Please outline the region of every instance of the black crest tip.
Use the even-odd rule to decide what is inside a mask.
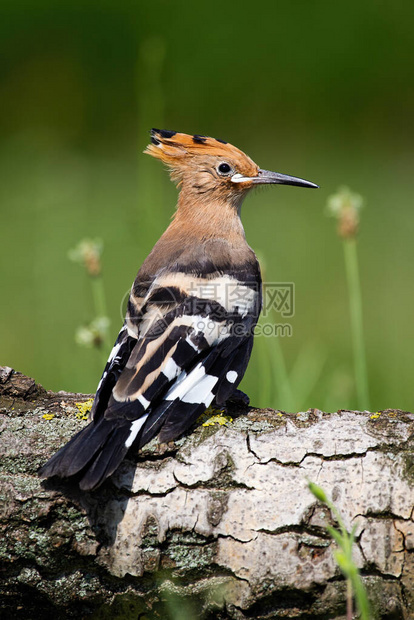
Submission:
[[[168,130],[158,130],[158,134],[163,138],[167,139],[171,138],[177,133],[176,131]]]
[[[206,142],[207,137],[205,136],[195,134],[194,136],[193,134],[193,140],[195,143],[202,144]]]

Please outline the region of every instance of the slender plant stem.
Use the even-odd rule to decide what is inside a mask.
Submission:
[[[95,311],[95,316],[99,318],[108,316],[105,294],[102,276],[91,276],[92,286],[92,292]],[[102,359],[106,365],[107,357],[111,344],[109,340],[109,334],[107,328],[104,332],[103,343],[103,347],[100,347],[102,354]]]
[[[344,247],[345,265],[348,284],[353,348],[354,357],[355,375],[358,403],[358,407],[363,410],[370,410],[366,357],[363,332],[362,303],[358,265],[357,249],[355,239],[347,239],[343,243]]]
[[[257,358],[259,367],[260,387],[260,398],[263,407],[274,406],[273,374],[271,354],[264,336],[256,337],[255,345],[257,353]]]
[[[277,408],[289,411],[295,411],[295,401],[289,376],[287,370],[282,347],[279,336],[274,337],[276,338],[269,339],[271,350],[271,356],[274,368],[277,386],[280,397],[280,401]],[[276,317],[275,319],[275,325],[276,323]]]
[[[352,620],[353,616],[353,593],[352,582],[350,578],[347,578],[347,620]]]
[[[163,73],[165,65],[166,51],[166,44],[161,35],[150,35],[141,42],[138,56],[136,85],[138,128],[138,150],[140,154],[149,141],[148,131],[152,127],[164,128],[165,104]],[[164,184],[160,178],[161,170],[154,166],[150,159],[141,157],[137,173],[140,211],[139,226],[148,233],[142,240],[144,248],[148,237],[159,235],[164,226],[168,216],[164,211]]]
[[[317,499],[328,507],[335,518],[339,526],[339,530],[327,524],[326,529],[338,547],[333,553],[334,558],[338,566],[346,578],[347,590],[346,603],[347,601],[347,620],[352,620],[354,595],[357,609],[360,613],[360,620],[371,620],[372,616],[370,610],[370,606],[366,591],[357,567],[354,562],[352,556],[352,551],[355,540],[357,525],[355,524],[350,533],[346,529],[345,524],[338,510],[333,502],[329,500],[324,490],[314,483],[308,480],[308,486],[310,491]]]
[[[354,591],[358,609],[360,613],[360,620],[371,620],[371,610],[370,605],[365,588],[359,574],[356,568],[351,578],[353,585],[353,591]]]
[[[107,316],[106,302],[103,284],[103,280],[101,276],[95,276],[91,278],[92,282],[92,289],[95,312],[95,315],[99,317],[103,317]]]

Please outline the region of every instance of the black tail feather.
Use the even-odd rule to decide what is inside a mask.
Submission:
[[[106,445],[109,449],[112,445],[112,436],[117,434],[116,423],[102,419],[95,423],[93,422],[79,432],[65,445],[39,470],[38,475],[43,478],[58,476],[63,478],[67,478],[78,473],[88,465]]]
[[[125,444],[130,432],[130,423],[116,429],[110,436],[105,444],[99,452],[80,481],[79,485],[82,490],[93,490],[102,484],[119,466],[126,455],[129,449]]]
[[[159,442],[167,442],[175,440],[194,424],[199,416],[203,414],[206,409],[205,403],[185,403],[177,399],[169,411],[167,419],[161,429],[159,436]]]
[[[137,441],[136,448],[139,449],[149,442],[152,438],[156,436],[163,424],[175,401],[163,401],[152,411],[151,411],[145,423],[141,432],[138,436]]]
[[[88,451],[84,452],[84,451],[81,452],[77,449],[84,443],[85,437],[92,429],[92,423],[77,433],[74,437],[49,459],[46,464],[39,469],[38,473],[39,477],[46,478],[54,476],[67,477],[72,474],[69,472],[72,461],[76,456],[81,457],[83,464],[80,465],[78,470],[72,471],[74,473],[86,465],[88,461],[92,458],[92,453]]]

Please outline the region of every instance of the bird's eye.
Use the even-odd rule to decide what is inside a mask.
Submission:
[[[229,174],[232,170],[231,166],[228,163],[224,162],[220,164],[219,165],[217,169],[218,173],[224,176]]]

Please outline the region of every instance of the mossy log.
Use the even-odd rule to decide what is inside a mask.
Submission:
[[[75,484],[56,480],[41,482],[36,471],[86,421],[79,419],[79,403],[86,401],[86,395],[47,392],[32,380],[6,367],[0,368],[1,489],[0,508],[1,618],[123,618],[312,619],[345,619],[346,587],[332,556],[332,545],[324,527],[333,517],[307,490],[306,478],[318,483],[335,502],[349,528],[358,523],[354,558],[361,571],[376,618],[414,618],[414,473],[413,443],[414,415],[392,409],[373,415],[366,412],[346,411],[326,413],[316,410],[295,414],[249,408],[227,426],[201,426],[173,445],[160,450],[153,442],[134,461],[126,459],[117,473],[96,492],[80,493]]]

